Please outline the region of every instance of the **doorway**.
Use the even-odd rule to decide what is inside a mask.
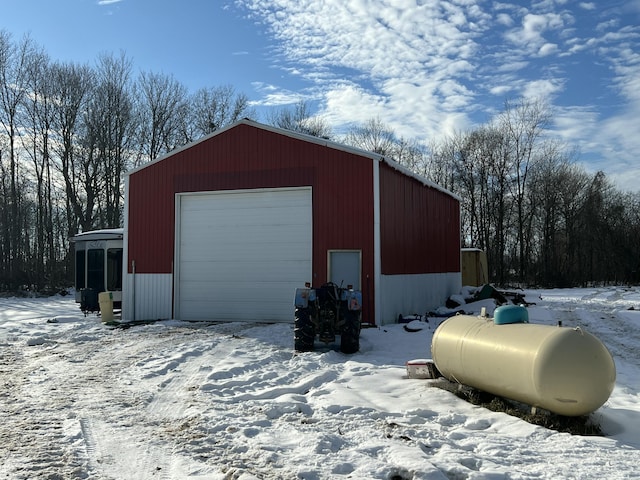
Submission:
[[[362,250],[328,250],[328,280],[336,284],[345,288],[350,284],[356,290],[361,290],[361,264]]]

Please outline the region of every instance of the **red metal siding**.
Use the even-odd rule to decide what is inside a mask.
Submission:
[[[411,274],[456,272],[460,271],[460,223],[459,202],[449,195],[434,188],[427,187],[416,179],[407,176],[382,162],[380,169],[381,274]]]
[[[234,127],[131,174],[129,178],[129,255],[129,273],[134,260],[137,273],[171,273],[174,254],[175,194],[180,192],[311,186],[313,193],[313,279],[308,279],[316,285],[327,280],[327,249],[362,249],[362,280],[365,297],[373,299],[374,252],[373,247],[373,160],[346,152],[301,140],[250,125],[240,124]],[[372,316],[372,302],[369,311]]]

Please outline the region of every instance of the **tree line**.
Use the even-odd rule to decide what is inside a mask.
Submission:
[[[354,127],[342,135],[334,137],[338,141],[392,158],[408,169],[429,179],[461,197],[462,246],[480,248],[487,253],[490,281],[501,286],[567,287],[600,284],[640,283],[640,193],[619,191],[602,171],[590,173],[578,163],[579,152],[551,135],[549,131],[552,115],[550,107],[541,100],[506,101],[502,111],[491,121],[465,132],[459,132],[426,145],[415,140],[398,137],[392,129],[377,117]],[[310,114],[302,102],[292,110],[278,112],[270,119],[274,125],[332,139],[330,127]]]
[[[254,114],[247,97],[230,86],[205,87],[193,93],[170,75],[143,71],[134,77],[132,61],[123,53],[99,55],[95,66],[53,61],[40,46],[27,36],[16,42],[8,31],[0,31],[0,290],[13,290],[26,287],[37,290],[69,284],[71,266],[69,238],[80,231],[122,226],[123,176],[128,170],[208,134],[225,125]]]
[[[246,96],[228,85],[201,88],[192,93],[171,75],[148,72],[134,73],[133,64],[124,53],[99,55],[94,66],[53,60],[28,36],[16,41],[7,31],[0,30],[0,290],[32,289],[42,291],[68,285],[72,276],[69,238],[80,231],[122,226],[123,175],[134,168],[245,117],[257,118]],[[416,140],[399,137],[379,119],[373,119],[336,136],[326,122],[311,113],[308,103],[301,101],[293,107],[273,110],[265,120],[272,125],[341,142],[391,157],[409,169],[436,182],[462,198],[462,243],[487,250],[492,281],[499,284],[574,285],[590,282],[638,281],[640,214],[638,194],[618,192],[601,171],[592,176],[576,164],[576,152],[546,137],[546,127],[550,119],[549,109],[537,101],[507,105],[497,120],[468,132],[462,132],[428,146]]]
[[[522,100],[514,103],[507,102],[503,111],[491,122],[467,132],[456,134],[439,143],[432,151],[425,173],[434,180],[462,197],[462,239],[466,246],[476,246],[486,250],[492,282],[502,285],[530,285],[550,287],[586,286],[592,284],[640,283],[640,193],[620,192],[602,171],[590,173],[577,163],[578,153],[574,147],[565,144],[549,135],[548,127],[552,117],[549,107],[540,101]]]

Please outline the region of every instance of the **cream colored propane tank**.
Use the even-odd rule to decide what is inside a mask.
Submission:
[[[445,320],[434,332],[431,349],[434,363],[445,378],[487,392],[566,416],[579,416],[593,412],[606,402],[614,388],[616,376],[615,364],[609,351],[596,337],[579,328],[574,328],[524,323],[495,324],[492,318],[463,315],[458,315]]]

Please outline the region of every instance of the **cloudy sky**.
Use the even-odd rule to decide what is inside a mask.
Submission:
[[[171,74],[193,91],[200,87],[230,84],[252,100],[262,113],[269,107],[282,107],[304,99],[337,130],[378,116],[401,136],[429,141],[487,122],[507,101],[526,97],[546,99],[553,108],[553,133],[580,149],[580,159],[589,171],[603,170],[624,190],[640,191],[640,0],[573,1],[569,0],[545,0],[526,2],[455,0],[193,0],[183,2],[164,0],[18,0],[3,2],[0,25],[17,39],[27,32],[53,59],[93,64],[101,52],[124,52],[131,58],[136,69]]]

